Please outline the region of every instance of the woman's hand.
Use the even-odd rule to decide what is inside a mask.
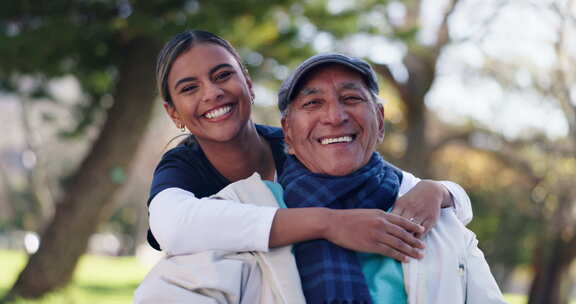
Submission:
[[[424,243],[414,236],[424,232],[424,227],[398,215],[384,212],[378,209],[354,209],[338,210],[317,207],[315,208],[279,208],[275,215],[270,232],[269,247],[277,247],[315,239],[325,239],[340,246],[354,251],[376,253],[402,261],[408,261],[408,257],[417,258],[423,257],[419,249],[424,249]]]
[[[346,210],[331,210],[332,213],[329,218],[329,224],[324,234],[324,238],[338,245],[355,251],[375,253],[390,257],[404,262],[408,262],[408,257],[419,258],[423,258],[420,249],[424,248],[423,242],[417,239],[414,235],[419,233],[423,233],[424,227],[395,214],[387,213],[381,210],[375,209],[350,209]]]
[[[396,201],[392,214],[395,214],[403,217],[414,223],[422,225],[425,229],[422,233],[415,233],[419,238],[426,234],[437,222],[440,214],[440,208],[449,207],[453,206],[453,200],[448,190],[439,182],[428,180],[422,180],[408,192]]]

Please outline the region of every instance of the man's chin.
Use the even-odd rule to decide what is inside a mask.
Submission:
[[[338,164],[333,167],[327,169],[325,174],[333,176],[345,176],[350,174],[354,172],[359,169],[359,167],[354,165],[338,163]]]
[[[364,165],[360,159],[350,159],[341,155],[345,153],[334,154],[336,153],[319,153],[316,150],[315,157],[307,158],[302,158],[303,153],[295,153],[295,155],[300,161],[311,173],[322,174],[333,176],[344,176],[352,173],[359,169]]]

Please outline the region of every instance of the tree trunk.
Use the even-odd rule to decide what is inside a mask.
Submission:
[[[569,304],[569,289],[566,283],[566,279],[570,270],[570,265],[572,260],[567,251],[563,249],[566,245],[562,239],[556,238],[553,242],[548,242],[549,246],[544,246],[539,248],[539,252],[535,257],[537,260],[535,270],[536,273],[531,285],[528,304]],[[545,245],[547,242],[543,242]]]
[[[96,230],[100,222],[106,218],[111,208],[114,193],[120,187],[133,159],[151,116],[155,99],[154,72],[155,57],[159,49],[159,44],[153,39],[138,38],[127,41],[123,56],[125,61],[119,67],[119,76],[114,96],[114,103],[107,113],[107,118],[98,137],[66,188],[65,194],[56,207],[54,216],[43,235],[40,247],[36,254],[32,255],[8,294],[6,299],[12,299],[16,297],[37,298],[66,285],[71,279],[79,258],[85,252],[89,238]]]
[[[10,203],[16,201],[14,191],[11,185],[8,176],[10,175],[6,171],[1,162],[0,165],[0,221],[5,221],[12,218],[16,213],[12,204]]]
[[[531,287],[529,295],[529,304],[568,304],[570,288],[568,278],[570,271],[570,267],[576,255],[576,237],[574,230],[572,215],[574,210],[573,205],[574,197],[573,178],[568,180],[557,181],[555,186],[557,187],[554,192],[558,194],[557,198],[558,202],[552,217],[535,253],[534,264],[535,275]]]
[[[409,78],[405,84],[401,86],[401,95],[406,109],[405,113],[406,117],[406,149],[402,160],[403,168],[422,178],[431,178],[430,168],[431,151],[427,136],[427,107],[425,103],[425,97],[431,86],[435,77],[435,70],[436,58],[429,59],[415,54],[409,53],[404,60],[405,65],[408,70]]]

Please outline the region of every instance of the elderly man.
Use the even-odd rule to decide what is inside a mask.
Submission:
[[[378,85],[372,68],[364,61],[339,54],[322,54],[310,58],[301,64],[283,84],[279,96],[279,107],[282,113],[282,124],[289,155],[280,182],[283,186],[285,203],[289,207],[321,206],[336,209],[373,209],[390,210],[398,196],[404,194],[415,184],[416,178],[399,170],[382,159],[375,150],[376,144],[384,137],[384,108],[378,101]],[[460,223],[451,209],[443,209],[438,223],[424,238],[426,245],[423,259],[401,264],[395,260],[374,254],[357,253],[325,240],[316,240],[300,243],[293,247],[307,303],[503,303],[502,297],[482,253],[477,247],[475,235]]]

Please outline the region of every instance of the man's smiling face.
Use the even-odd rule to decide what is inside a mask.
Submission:
[[[352,69],[338,64],[326,64],[309,71],[308,76],[302,79],[294,99],[289,105],[286,113],[282,120],[282,124],[289,153],[295,155],[303,165],[307,167],[311,172],[339,176],[350,174],[363,166],[369,161],[378,139],[384,133],[384,114],[382,106],[374,101],[361,75]]]

